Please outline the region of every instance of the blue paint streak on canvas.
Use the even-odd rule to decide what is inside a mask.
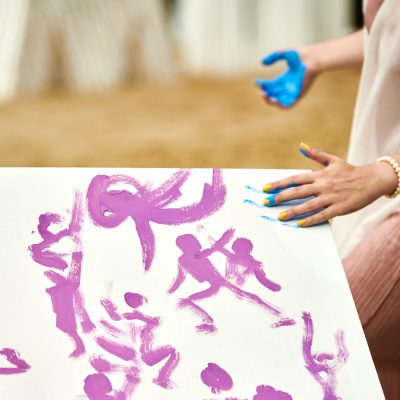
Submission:
[[[257,203],[252,200],[248,199],[246,199],[245,198],[244,203],[252,204],[251,205],[256,207],[259,208],[264,208],[264,205],[260,204]]]
[[[261,190],[255,188],[249,185],[245,185],[245,188],[249,190],[258,194],[265,194],[265,192]]]
[[[284,222],[283,222],[277,218],[275,218],[263,215],[263,216],[260,217],[270,222],[274,222],[275,223],[279,222],[281,226],[282,224],[283,226],[298,229],[302,228],[296,224],[292,224]]]

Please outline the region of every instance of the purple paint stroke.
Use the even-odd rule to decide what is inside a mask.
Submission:
[[[105,374],[101,373],[97,373],[89,375],[85,378],[84,391],[87,396],[90,400],[127,400],[131,398],[138,383],[137,377],[135,375],[127,374],[125,378],[124,382],[120,391],[113,390],[112,384],[109,378]]]
[[[178,365],[180,357],[176,349],[169,345],[156,348],[153,347],[154,339],[154,330],[158,327],[156,326],[147,325],[141,332],[141,340],[142,342],[140,348],[142,359],[146,365],[153,366],[167,359],[166,363],[160,368],[158,376],[152,380],[153,382],[162,387],[168,389],[174,387],[170,377]]]
[[[4,348],[0,350],[0,356],[3,356],[9,363],[13,365],[13,367],[0,367],[0,375],[6,375],[26,373],[31,367],[27,362],[22,359],[17,351],[13,349],[9,348]]]
[[[178,365],[180,359],[180,355],[175,348],[169,345],[154,348],[154,331],[160,326],[161,322],[160,318],[147,316],[137,309],[145,303],[147,303],[147,299],[138,293],[127,292],[124,296],[126,303],[135,311],[123,314],[123,315],[126,320],[137,320],[145,323],[145,326],[142,328],[140,333],[141,341],[140,349],[141,357],[144,363],[149,366],[153,366],[167,359],[165,363],[160,369],[158,375],[153,380],[154,383],[166,389],[170,389],[174,386],[170,379],[171,375]]]
[[[134,349],[130,347],[115,341],[106,338],[102,336],[98,336],[94,339],[98,345],[108,352],[121,359],[127,361],[131,361],[136,359],[136,353]]]
[[[305,362],[305,366],[309,372],[322,388],[324,396],[322,400],[342,400],[336,393],[337,380],[336,376],[338,369],[345,365],[349,357],[349,353],[346,345],[343,331],[339,330],[336,335],[336,343],[338,350],[336,355],[328,353],[313,353],[312,350],[314,335],[314,327],[311,315],[307,312],[303,312],[302,316],[304,323],[303,350],[303,355]]]
[[[256,395],[254,395],[253,400],[293,400],[293,399],[291,395],[285,392],[277,390],[274,388],[270,386],[266,385],[261,385],[256,388]]]
[[[84,298],[80,288],[80,284],[83,254],[80,236],[81,228],[83,220],[82,203],[82,196],[78,191],[75,195],[71,218],[70,222],[68,227],[56,233],[52,233],[49,229],[52,225],[59,225],[62,221],[61,216],[57,214],[43,213],[39,218],[38,231],[43,239],[40,243],[31,245],[29,249],[31,253],[32,259],[43,266],[66,272],[65,275],[52,270],[44,272],[44,275],[56,285],[45,290],[51,297],[53,310],[56,316],[56,327],[70,337],[74,344],[75,348],[70,357],[77,357],[85,353],[85,347],[81,337],[78,332],[78,325],[77,320],[79,320],[83,333],[89,333],[95,328],[84,306]],[[66,237],[71,238],[74,243],[74,248],[72,252],[70,264],[65,260],[66,254],[59,254],[50,250],[50,247]]]
[[[286,326],[292,326],[296,324],[296,322],[294,319],[288,318],[283,318],[278,321],[272,324],[271,327],[274,328],[278,328]]]
[[[160,186],[154,189],[148,184],[143,184],[131,177],[124,175],[105,176],[101,175],[95,176],[88,187],[87,198],[89,213],[92,220],[96,225],[106,228],[115,228],[127,219],[132,218],[135,224],[141,245],[144,266],[146,271],[150,268],[155,254],[155,239],[151,224],[176,225],[193,222],[209,217],[223,206],[226,196],[226,188],[223,182],[222,170],[214,169],[211,184],[204,184],[202,197],[198,202],[178,208],[166,207],[178,200],[182,196],[181,188],[190,176],[190,170],[179,170]],[[120,184],[131,185],[135,193],[125,190],[113,190],[109,187]]]
[[[212,316],[195,302],[216,296],[222,288],[226,288],[232,292],[240,299],[245,299],[259,306],[280,319],[287,319],[277,307],[264,301],[256,295],[250,292],[245,291],[228,281],[217,269],[208,258],[212,253],[219,251],[223,252],[225,245],[230,242],[234,233],[234,229],[229,229],[209,248],[203,249],[197,238],[191,234],[180,235],[176,240],[177,246],[181,249],[182,253],[178,260],[178,274],[168,290],[168,295],[173,293],[184,283],[187,273],[200,283],[207,282],[209,287],[180,300],[178,304],[179,307],[186,307],[190,309],[202,318],[202,324],[196,326],[197,331],[208,333],[217,331]]]
[[[128,306],[132,308],[132,311],[121,314],[119,314],[116,306],[108,299],[102,299],[101,303],[105,308],[111,318],[115,321],[139,321],[145,325],[138,327],[131,323],[130,330],[140,335],[140,358],[147,366],[153,366],[167,360],[160,369],[158,374],[152,381],[165,389],[169,389],[173,387],[173,383],[170,378],[177,366],[180,358],[179,354],[174,347],[167,345],[159,347],[154,347],[155,330],[161,325],[161,320],[157,317],[152,317],[144,314],[137,309],[147,303],[147,299],[139,293],[126,292],[124,296],[125,301]],[[97,337],[96,340],[101,347],[110,353],[126,361],[132,361],[135,366],[135,373],[131,374],[134,384],[127,381],[126,386],[128,389],[140,383],[140,375],[141,369],[138,363],[137,355],[133,348],[129,348],[130,350],[129,355],[127,346],[121,345],[103,337]],[[124,366],[111,364],[100,356],[92,357],[91,364],[98,372],[107,372],[126,371]],[[136,340],[134,335],[131,339]]]
[[[217,394],[223,391],[230,391],[233,387],[233,381],[229,373],[216,364],[214,363],[208,363],[208,366],[202,371],[200,376],[202,381],[206,386],[210,387],[213,394]]]
[[[255,276],[259,283],[269,290],[276,292],[281,290],[281,286],[269,279],[267,277],[264,271],[264,267],[262,262],[257,260],[252,256],[253,244],[248,238],[236,238],[231,247],[232,251],[227,250],[224,246],[217,250],[225,256],[227,261],[225,276],[229,281],[233,281],[238,286],[243,286],[249,276]],[[214,244],[216,240],[212,240],[212,244]]]
[[[123,331],[115,326],[109,322],[103,319],[101,321],[100,319],[100,324],[106,331],[108,333],[114,337],[118,337],[123,334]]]
[[[141,371],[136,363],[134,363],[129,365],[112,363],[107,360],[100,354],[97,354],[90,357],[89,361],[91,365],[97,372],[117,374],[131,374],[134,372],[138,377]]]
[[[111,382],[107,377],[107,376],[102,373],[96,373],[98,374],[93,374],[86,377],[84,385],[84,390],[86,394],[90,400],[115,400],[115,396],[111,394],[112,390],[113,390]]]

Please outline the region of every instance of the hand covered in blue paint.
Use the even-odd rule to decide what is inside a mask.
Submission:
[[[357,166],[350,164],[336,156],[322,152],[303,143],[300,146],[300,152],[308,158],[325,167],[321,170],[292,176],[264,186],[263,191],[270,195],[265,199],[264,204],[269,207],[279,205],[285,202],[300,199],[308,199],[301,204],[294,206],[279,214],[278,218],[283,221],[299,219],[298,225],[305,227],[319,224],[337,216],[352,213],[368,205],[383,195],[390,194],[396,190],[398,179],[391,166],[385,162],[376,162],[372,164]]]
[[[284,73],[271,80],[257,79],[256,83],[263,91],[265,100],[269,103],[284,108],[289,108],[293,106],[305,92],[308,88],[316,75],[303,61],[299,53],[295,50],[280,51],[269,54],[262,61],[263,64],[269,66],[280,60],[285,60],[287,64],[288,68]]]

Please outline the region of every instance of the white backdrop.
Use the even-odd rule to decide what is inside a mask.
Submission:
[[[178,0],[176,26],[177,24],[177,36],[180,43],[184,65],[190,72],[229,73],[239,73],[245,71],[252,70],[265,53],[281,47],[295,46],[336,37],[348,33],[351,29],[351,3],[347,0],[330,0],[326,1],[316,0]]]

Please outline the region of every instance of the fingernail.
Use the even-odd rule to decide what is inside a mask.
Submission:
[[[281,212],[278,216],[278,219],[281,220],[283,220],[287,218],[288,214],[288,212],[284,211],[285,212]]]
[[[306,219],[304,219],[300,220],[297,224],[299,226],[304,226],[306,223]]]
[[[299,148],[300,153],[304,156],[308,158],[309,157],[306,151],[306,150],[309,151],[311,149],[310,146],[302,142],[301,141]]]
[[[300,143],[300,148],[302,148],[306,150],[310,150],[311,148],[310,146],[303,142]]]
[[[272,185],[271,184],[267,184],[269,185],[265,185],[263,188],[263,191],[266,192],[270,191],[272,189]]]
[[[267,199],[264,200],[264,205],[268,206],[270,203],[271,202]]]

